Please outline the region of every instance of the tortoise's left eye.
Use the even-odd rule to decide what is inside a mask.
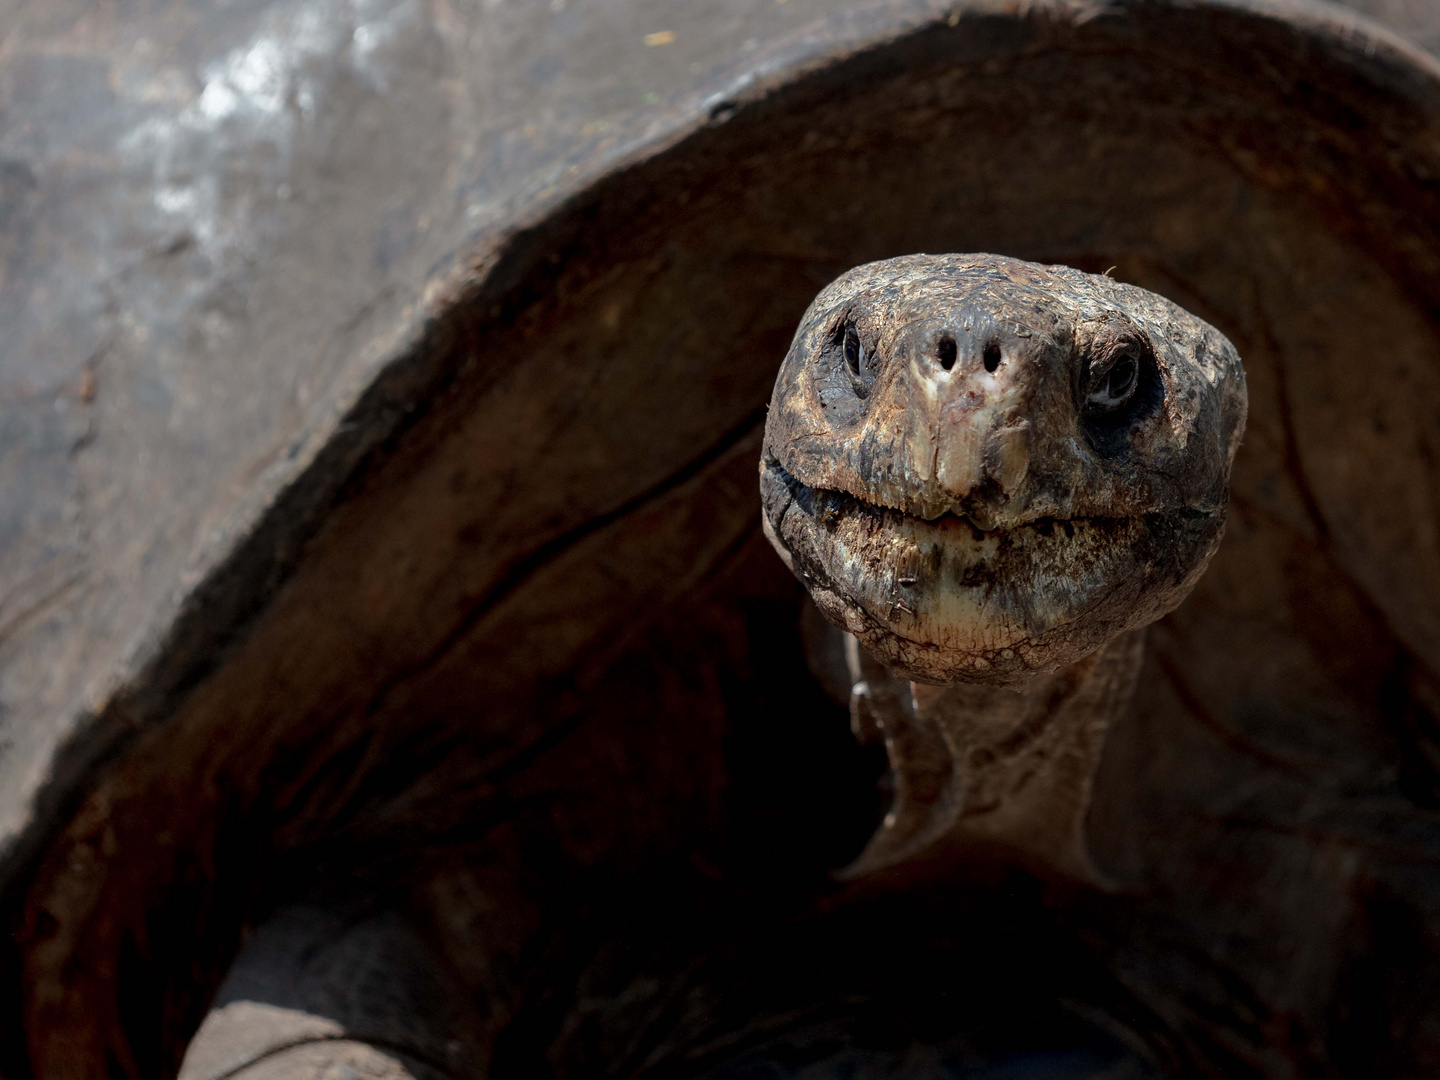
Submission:
[[[1135,392],[1139,381],[1139,358],[1131,352],[1120,356],[1102,373],[1091,382],[1086,399],[1087,407],[1104,412],[1114,411],[1124,405]]]
[[[1096,450],[1106,454],[1123,453],[1135,424],[1156,414],[1164,399],[1164,381],[1152,345],[1143,333],[1133,330],[1109,335],[1089,345],[1075,395],[1081,427]]]

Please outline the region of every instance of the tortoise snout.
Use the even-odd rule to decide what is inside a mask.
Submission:
[[[1022,327],[1000,325],[985,312],[963,311],[908,327],[900,351],[908,362],[909,374],[928,420],[919,436],[930,446],[936,482],[953,498],[1003,502],[1018,490],[1030,468],[1032,432],[1030,413],[1063,376],[1063,365],[1042,337]],[[926,451],[918,447],[911,452],[921,457]]]
[[[901,351],[909,355],[921,378],[932,380],[938,385],[954,385],[957,380],[968,380],[976,377],[997,375],[1009,356],[1015,356],[1019,351],[1020,340],[1014,332],[1008,333],[995,326],[992,318],[982,313],[961,312],[947,318],[912,324],[902,336]]]

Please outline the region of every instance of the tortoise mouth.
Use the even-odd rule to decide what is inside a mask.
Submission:
[[[823,612],[893,669],[921,682],[984,681],[1009,684],[1080,659],[1119,633],[1147,624],[1175,607],[1203,568],[1223,529],[1223,514],[1215,517],[1177,511],[1110,517],[1045,518],[989,532],[952,513],[930,521],[841,493],[805,486],[776,462],[767,460],[762,485],[768,530]]]
[[[1072,518],[1045,516],[1004,526],[983,527],[970,516],[953,509],[931,516],[919,515],[871,498],[863,498],[848,492],[809,486],[792,475],[778,460],[767,458],[764,466],[785,487],[793,504],[821,525],[832,525],[848,514],[865,514],[879,522],[923,524],[955,532],[955,539],[966,538],[981,543],[1029,531],[1046,538],[1059,534],[1074,540],[1079,529],[1103,528],[1154,515],[1083,516]]]

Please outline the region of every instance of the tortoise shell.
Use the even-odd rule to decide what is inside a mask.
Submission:
[[[1062,998],[1102,1013],[1165,1069],[1208,1075],[1425,1075],[1440,1067],[1440,516],[1435,507],[1440,456],[1440,65],[1382,30],[1326,6],[1248,2],[883,6],[836,14],[763,50],[721,95],[684,97],[644,139],[589,156],[434,269],[367,382],[335,388],[308,433],[182,585],[183,599],[101,696],[15,749],[4,1006],[6,1074],[61,1077],[170,1075],[251,922],[325,873],[411,912],[483,1009],[467,1021],[477,1060],[520,1075],[699,1070],[735,1032],[753,1050],[824,984],[933,1020],[944,991],[993,1015],[1053,1017]],[[762,539],[754,476],[769,389],[799,317],[820,287],[854,264],[917,251],[991,251],[1103,273],[1160,293],[1222,330],[1244,357],[1251,405],[1223,545],[1189,600],[1154,628],[1134,707],[1111,731],[1086,826],[1089,849],[1119,891],[1055,893],[994,868],[932,866],[877,883],[838,886],[827,873],[858,851],[880,810],[874,756],[856,747],[801,656],[801,592]],[[684,970],[705,984],[668,1035],[653,1030],[668,1005],[634,987],[683,985]],[[946,941],[975,964],[900,962]],[[623,963],[595,946],[617,925]],[[713,958],[745,955],[762,979]],[[644,936],[683,923],[671,942]]]

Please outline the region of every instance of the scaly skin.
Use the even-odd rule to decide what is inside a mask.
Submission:
[[[1233,346],[1215,329],[1152,293],[1099,276],[985,255],[920,256],[859,266],[822,291],[806,313],[777,379],[767,426],[761,478],[767,528],[826,614],[899,673],[924,682],[976,681],[1013,684],[1077,661],[1119,634],[1154,621],[1180,603],[1203,570],[1223,533],[1230,466],[1243,429],[1246,401],[1243,371]],[[846,331],[853,328],[861,352],[846,357]]]
[[[1223,536],[1231,464],[1243,431],[1247,394],[1239,356],[1219,331],[1153,293],[1101,276],[989,255],[914,255],[858,267],[824,289],[808,309],[777,378],[766,430],[760,477],[766,533],[830,621],[849,633],[903,685],[879,691],[881,677],[852,663],[858,705],[884,734],[897,775],[897,803],[859,868],[886,865],[958,832],[1009,844],[1065,876],[1097,879],[1079,838],[1092,774],[1108,721],[1127,704],[1141,654],[1138,631],[1178,606],[1203,572]],[[985,688],[1020,688],[999,698]]]

